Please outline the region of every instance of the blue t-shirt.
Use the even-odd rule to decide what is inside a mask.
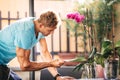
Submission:
[[[0,31],[0,64],[6,65],[4,64],[6,64],[12,59],[16,56],[16,46],[24,49],[30,49],[41,39],[39,38],[43,38],[45,37],[41,34],[43,33],[39,33],[37,38],[36,38],[33,20],[34,20],[34,17],[28,17],[30,18],[21,19],[9,25],[5,28]]]

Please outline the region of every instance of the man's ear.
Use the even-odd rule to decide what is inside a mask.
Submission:
[[[39,23],[39,24],[40,29],[43,25],[42,23]]]

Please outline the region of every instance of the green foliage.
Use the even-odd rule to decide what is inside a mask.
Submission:
[[[104,40],[102,43],[102,49],[108,47],[112,44],[112,41],[108,40]]]
[[[92,51],[89,56],[88,59],[88,60],[92,58],[94,58],[92,57],[96,54],[97,50],[95,46],[94,48],[93,46]]]
[[[95,23],[97,26],[97,37],[100,43],[102,42],[103,38],[108,37],[105,35],[109,34],[110,30],[111,32],[112,26],[112,13],[113,9],[112,6],[108,6],[107,4],[109,3],[105,1],[106,2],[103,2],[101,1],[98,6],[98,13],[97,11],[98,15],[99,16],[95,19]]]
[[[80,62],[75,68],[74,70],[80,70],[84,64],[89,63],[89,64],[93,64],[95,61],[97,64],[101,64],[104,68],[104,61],[112,55],[113,51],[112,45],[112,41],[105,39],[104,40],[102,43],[102,49],[100,53],[98,52],[97,51],[95,47],[92,48],[92,51],[91,51],[89,56],[88,59],[86,59],[83,57],[81,57],[81,56],[74,59],[75,62],[78,61],[76,62]],[[118,54],[120,58],[120,41],[117,41],[116,44],[115,48],[117,53],[118,53]]]
[[[95,47],[92,48],[91,52],[88,53],[90,54],[87,59],[82,57],[78,57],[73,61],[80,62],[75,68],[74,70],[80,70],[83,65],[87,63],[93,64],[91,63],[96,62],[98,64],[102,64],[100,65],[104,66],[104,60],[111,56],[113,53],[113,52],[115,48],[116,54],[117,52],[120,57],[120,41],[119,41],[115,43],[115,47],[113,48],[113,44],[114,44],[112,41],[108,40],[104,40],[104,38],[105,38],[109,39],[109,35],[112,29],[113,25],[113,18],[112,18],[113,16],[116,17],[115,12],[114,5],[119,2],[120,2],[120,0],[94,0],[94,3],[90,3],[89,5],[81,5],[77,7],[79,8],[75,10],[79,12],[79,13],[84,14],[86,18],[84,22],[82,23],[86,26],[84,27],[79,25],[73,22],[72,24],[75,24],[73,25],[69,24],[72,22],[68,21],[67,22],[67,28],[68,28],[74,32],[75,32],[77,28],[77,36],[83,36],[84,39],[83,39],[85,42],[86,38],[90,38],[89,37],[92,39],[97,38],[98,42],[99,44],[100,42],[100,49],[101,49],[99,53],[97,51]],[[86,29],[83,28],[88,27],[92,28],[91,29],[91,32],[96,31],[95,33],[88,33]],[[80,30],[80,29],[83,31],[82,33]],[[94,35],[96,34],[97,36]],[[91,45],[94,46],[96,45]],[[86,8],[88,9],[85,9]],[[75,27],[72,27],[73,26]]]
[[[115,47],[118,48],[120,47],[120,40],[115,43]]]
[[[117,52],[120,57],[120,40],[115,43],[115,46],[116,54]]]
[[[104,40],[102,43],[102,46],[101,53],[104,58],[107,58],[110,54],[111,56],[112,50],[112,41],[108,40]]]
[[[102,54],[98,53],[94,56],[94,60],[97,64],[101,64],[104,68],[104,63],[105,59]]]
[[[86,58],[82,56],[79,56],[77,57],[71,61],[75,62],[82,62],[86,61]]]
[[[73,69],[76,70],[80,70],[83,65],[87,63],[88,63],[92,64],[94,61],[94,55],[95,55],[97,51],[95,47],[93,47],[91,52],[90,53],[89,57],[87,58],[89,59],[85,59],[85,57],[80,57],[82,56],[75,58],[76,59],[72,61],[76,61],[74,62],[79,61],[81,62]],[[84,60],[85,61],[80,61],[80,60]]]
[[[94,21],[96,25],[97,29],[97,33],[95,34],[97,34],[97,38],[100,44],[101,44],[104,38],[108,38],[109,40],[109,33],[111,32],[113,25],[113,20],[114,22],[113,16],[116,17],[116,13],[114,7],[115,4],[120,2],[120,0],[99,0],[99,3],[97,7],[96,12],[98,14],[96,18],[94,20],[96,21]]]

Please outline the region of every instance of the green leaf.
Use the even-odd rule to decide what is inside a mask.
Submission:
[[[103,49],[111,45],[113,43],[109,40],[104,40],[102,43],[102,47]]]
[[[73,71],[78,70],[79,71],[85,63],[81,63],[77,65],[73,70]]]
[[[97,51],[96,47],[93,46],[92,50],[88,58],[89,59],[93,57],[96,53]]]
[[[78,57],[77,57],[71,60],[71,61],[76,62],[81,62],[86,61],[86,58],[81,56],[80,56]]]
[[[101,53],[102,54],[104,58],[108,58],[110,54],[111,56],[112,52],[112,49],[108,47],[109,48],[105,48]]]
[[[99,53],[94,56],[94,61],[98,64],[102,65],[104,68],[104,62],[105,58]]]
[[[119,58],[120,56],[120,47],[118,49],[117,47],[116,53],[117,51]]]
[[[115,43],[115,47],[120,47],[120,40]]]
[[[107,58],[110,54],[111,56],[112,50],[112,42],[109,40],[104,40],[102,43],[101,54],[102,54],[104,58]]]

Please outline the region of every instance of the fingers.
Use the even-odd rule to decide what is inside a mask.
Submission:
[[[51,62],[54,68],[55,67],[59,67],[63,65],[64,63],[64,61],[62,60],[57,59],[55,60],[54,60]]]

